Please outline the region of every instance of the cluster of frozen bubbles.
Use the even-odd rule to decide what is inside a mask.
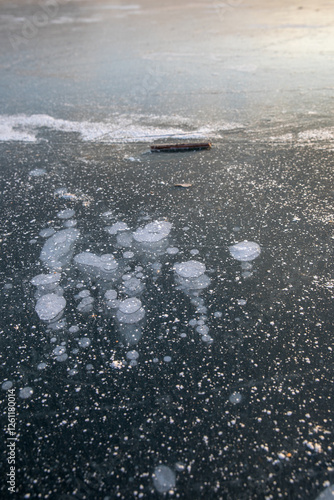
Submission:
[[[163,265],[161,261],[163,256],[168,256],[169,260],[179,254],[179,248],[171,246],[170,237],[172,224],[165,220],[150,221],[132,231],[125,221],[115,220],[114,215],[110,210],[101,214],[105,223],[104,230],[107,234],[110,253],[97,254],[88,249],[75,253],[77,245],[84,242],[75,218],[75,209],[67,208],[57,213],[57,218],[62,222],[63,228],[56,230],[52,227],[43,228],[39,234],[45,241],[40,253],[40,262],[48,271],[33,277],[30,281],[35,290],[35,310],[39,318],[53,335],[51,339],[52,349],[52,357],[60,362],[69,358],[65,341],[59,342],[57,336],[65,331],[73,335],[80,334],[80,327],[76,324],[68,325],[68,317],[70,313],[65,295],[66,283],[75,271],[81,277],[75,281],[73,298],[76,302],[76,315],[84,316],[93,312],[97,306],[100,313],[111,320],[124,344],[131,348],[139,342],[142,336],[147,314],[142,297],[146,289],[147,278],[155,281],[159,278],[163,280]],[[201,295],[210,284],[210,279],[206,272],[206,266],[202,261],[193,259],[200,252],[194,248],[190,252],[191,259],[173,263],[172,269],[176,288],[187,296],[199,316],[190,319],[188,325],[194,329],[204,343],[211,344],[213,341],[208,324],[207,307],[204,299]],[[243,269],[251,270],[251,261],[260,255],[260,246],[254,242],[244,241],[229,247],[231,255],[242,263]],[[139,354],[136,350],[132,349],[125,353],[125,359],[120,361],[111,359],[112,368],[121,368],[126,365],[137,366]],[[87,336],[80,336],[76,339],[80,348],[90,347],[91,339]],[[65,189],[55,191],[56,196],[73,201]],[[47,366],[46,361],[41,361],[37,368],[41,370]],[[22,397],[30,397],[32,389],[22,392]],[[77,374],[76,368],[69,369],[69,375]],[[165,355],[164,362],[170,362],[172,357]],[[98,291],[98,297],[92,295],[92,288]],[[213,316],[220,317],[222,313],[216,312]],[[181,336],[187,335],[182,331]]]
[[[80,334],[81,328],[76,320],[79,314],[81,325],[85,315],[92,314],[97,309],[116,329],[119,337],[127,349],[122,360],[116,360],[111,356],[109,363],[112,368],[133,367],[137,365],[140,355],[134,348],[142,336],[148,312],[143,301],[148,279],[155,283],[158,279],[164,279],[162,258],[168,255],[168,261],[177,259],[180,252],[170,241],[172,224],[165,220],[153,220],[132,230],[124,221],[116,221],[112,212],[101,213],[105,225],[104,230],[108,240],[109,253],[99,254],[93,253],[89,247],[77,253],[76,247],[85,243],[80,230],[76,227],[75,210],[69,207],[57,213],[57,217],[62,223],[63,227],[57,230],[52,227],[43,228],[39,234],[45,240],[40,253],[40,261],[45,271],[33,277],[30,281],[34,288],[35,312],[50,334],[51,354],[37,365],[38,370],[46,369],[50,358],[60,362],[68,361],[67,342],[62,339],[62,333],[73,335],[79,347],[71,352],[77,354],[81,348],[88,348],[91,343],[91,337]],[[205,263],[197,259],[198,249],[191,249],[189,259],[170,263],[176,289],[181,291],[191,302],[197,315],[188,322],[205,345],[213,342],[208,323],[207,308],[202,293],[211,285]],[[244,241],[229,247],[232,257],[242,262],[243,270],[249,272],[252,266],[251,261],[260,255],[260,246],[254,242]],[[165,465],[160,465],[155,468],[152,477],[154,486],[158,492],[164,493],[175,488],[175,471]],[[19,396],[23,399],[29,399],[33,394],[33,387],[27,386],[20,389]],[[240,402],[243,396],[239,393],[233,393],[230,397],[230,402],[236,404]],[[73,299],[75,303],[75,320],[69,325],[69,318],[71,314]],[[4,390],[10,389],[14,383],[7,380],[1,385]],[[78,372],[76,367],[68,368],[70,377]],[[162,359],[167,363],[171,361],[171,356],[167,355]],[[73,293],[72,300],[67,299],[68,290]],[[63,190],[60,197],[71,199]],[[222,313],[217,311],[214,315],[218,319]],[[86,370],[92,369],[94,365],[88,364]],[[173,469],[178,471],[180,464]],[[187,335],[182,331],[181,337]],[[153,362],[159,361],[154,357]]]

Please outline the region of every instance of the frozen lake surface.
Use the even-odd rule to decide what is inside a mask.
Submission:
[[[333,170],[334,131],[330,109],[333,75],[328,66],[331,53],[333,14],[326,5],[274,2],[268,10],[261,2],[152,3],[63,2],[42,19],[40,4],[1,4],[0,38],[7,50],[2,57],[0,135],[2,254],[1,277],[1,394],[3,418],[7,419],[6,392],[14,388],[17,413],[16,498],[143,499],[173,498],[326,500],[332,496],[334,479],[333,448]],[[211,150],[176,153],[150,153],[149,144],[193,140],[212,140]],[[10,497],[3,480],[0,498]],[[7,461],[2,461],[2,478],[7,474]],[[174,184],[190,184],[184,190]]]

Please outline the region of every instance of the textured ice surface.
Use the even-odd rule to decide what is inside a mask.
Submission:
[[[80,234],[79,230],[74,228],[69,229],[65,229],[58,232],[49,238],[45,243],[42,249],[40,256],[41,261],[47,266],[51,269],[61,268],[64,265],[68,263],[72,255],[75,243],[78,238]]]
[[[153,135],[156,139],[171,136],[178,137],[183,139],[185,134],[190,138],[203,138],[209,136],[214,137],[217,130],[222,130],[222,124],[210,126],[206,125],[198,128],[195,123],[190,132],[189,127],[184,127],[184,119],[180,120],[173,119],[171,124],[170,117],[147,115],[144,120],[148,124],[143,124],[144,115],[119,115],[113,116],[111,120],[104,122],[82,121],[73,121],[55,118],[45,114],[37,114],[29,116],[21,114],[19,115],[4,115],[0,116],[0,141],[14,141],[37,142],[37,136],[41,128],[65,132],[77,132],[83,141],[105,142],[110,143],[146,141],[151,142]],[[159,121],[164,120],[171,125],[163,126],[156,126],[157,117]],[[229,128],[237,128],[236,124],[231,124]]]
[[[140,243],[155,243],[167,237],[171,231],[172,225],[171,223],[162,221],[155,221],[146,225],[145,227],[137,229],[134,233],[133,236],[136,241]]]
[[[75,210],[71,209],[65,209],[57,213],[57,217],[61,219],[68,219],[72,218],[75,214]]]
[[[159,493],[165,493],[174,488],[176,484],[176,477],[174,471],[169,467],[164,465],[160,465],[155,468],[152,475],[153,481],[154,486]]]
[[[202,275],[203,275],[206,269],[205,265],[203,263],[193,260],[192,260],[185,262],[181,263],[177,263],[173,266],[175,271],[180,277],[185,278],[197,278]]]
[[[94,278],[101,278],[105,279],[112,278],[114,274],[118,267],[118,263],[116,262],[115,257],[111,254],[104,254],[100,256],[90,252],[83,252],[74,256],[74,261],[77,266],[82,272],[87,274]]]
[[[66,305],[66,300],[61,296],[51,293],[52,294],[47,294],[38,299],[37,304],[36,302],[35,310],[39,317],[43,321],[49,321],[56,320],[60,316],[64,309]]]
[[[229,247],[229,250],[233,258],[240,261],[252,261],[260,255],[261,251],[260,247],[257,243],[246,240]]]
[[[109,234],[114,235],[118,233],[119,232],[129,230],[129,228],[127,224],[123,222],[120,221],[110,226],[107,226],[105,229]]]

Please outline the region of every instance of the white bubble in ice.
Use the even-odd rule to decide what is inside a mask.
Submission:
[[[334,498],[334,484],[329,486],[318,495],[315,500],[333,500]]]
[[[139,295],[144,289],[145,288],[143,284],[139,279],[135,278],[131,278],[125,282],[123,287],[124,291],[127,295],[132,296]]]
[[[119,265],[112,254],[106,254],[99,256],[93,253],[87,251],[76,255],[74,258],[74,262],[81,271],[90,275],[94,278],[105,278],[112,277],[117,269]]]
[[[131,361],[130,359],[129,365],[132,367],[139,365],[138,364],[137,360],[133,359]]]
[[[141,320],[145,318],[145,311],[143,307],[140,307],[138,310],[130,314],[126,313],[123,313],[119,310],[117,311],[116,316],[118,322],[122,324],[127,325],[127,329],[123,332],[126,338],[126,342],[132,344],[136,344],[139,340],[141,336],[141,328],[136,328],[136,323],[140,323]],[[130,329],[129,325],[132,325],[133,329]]]
[[[47,294],[38,299],[37,304],[36,302],[35,310],[39,317],[43,321],[49,321],[54,320],[63,313],[64,309],[66,305],[66,300],[61,296],[51,293],[52,294]]]
[[[77,311],[81,312],[82,313],[87,313],[93,310],[94,301],[93,297],[87,297],[83,299],[82,299],[80,303],[77,306]]]
[[[172,255],[177,255],[175,254],[179,253],[179,249],[176,247],[168,247],[167,250],[167,254]]]
[[[48,365],[44,362],[42,362],[38,364],[37,367],[38,370],[42,370],[46,368],[47,366]]]
[[[75,214],[75,210],[71,209],[65,209],[57,213],[57,217],[63,220],[72,218]]]
[[[110,210],[104,212],[100,215],[104,218],[107,219],[113,216],[113,212]]]
[[[169,362],[173,359],[169,356],[165,356],[164,355],[163,360],[168,363]]]
[[[67,228],[71,228],[76,226],[77,225],[77,221],[73,219],[69,219],[69,220],[64,221],[63,226]]]
[[[31,279],[31,283],[36,286],[46,285],[51,284],[57,283],[59,282],[61,278],[61,274],[56,272],[49,274],[40,274]]]
[[[172,228],[172,224],[168,222],[160,221],[155,221],[148,224],[143,228],[139,228],[134,232],[133,236],[136,241],[140,243],[154,243],[160,241],[168,236]]]
[[[250,262],[245,261],[241,263],[241,266],[242,270],[246,270],[248,271],[252,270],[253,266],[254,265]]]
[[[201,334],[204,335],[206,335],[209,331],[209,327],[205,325],[199,325],[201,326],[197,326],[196,331]]]
[[[164,465],[160,465],[155,468],[153,474],[152,473],[153,484],[156,490],[160,493],[165,493],[174,488],[176,484],[176,477],[174,471],[169,467]]]
[[[43,263],[47,266],[52,269],[61,267],[67,263],[68,263],[71,257],[74,246],[80,234],[79,230],[75,228],[68,228],[70,229],[65,229],[58,232],[49,238],[45,243],[41,251],[40,258]]]
[[[80,328],[76,325],[74,325],[70,327],[69,330],[70,333],[75,333],[79,332]]]
[[[242,272],[241,276],[244,278],[248,278],[252,276],[253,276],[253,272],[247,271],[243,271],[245,272]]]
[[[139,353],[135,350],[131,350],[133,351],[128,351],[126,354],[126,358],[130,360],[137,360],[139,357]]]
[[[41,230],[39,233],[40,236],[44,238],[48,238],[55,234],[56,232],[54,228],[50,227],[51,228],[46,228]]]
[[[118,232],[123,231],[129,230],[129,228],[127,224],[123,222],[119,221],[121,222],[116,222],[116,223],[110,226],[107,226],[105,229],[108,233],[112,235],[116,235]]]
[[[42,176],[46,174],[46,170],[44,169],[36,168],[38,169],[31,170],[29,173],[29,175],[33,177],[37,177]]]
[[[24,387],[25,388],[20,389],[19,393],[19,397],[23,399],[27,399],[31,397],[33,393],[34,392],[32,388],[28,386]]]
[[[90,346],[91,345],[91,341],[90,338],[86,337],[83,337],[78,340],[78,344],[81,348],[85,348]]]
[[[180,472],[184,471],[186,468],[186,464],[185,464],[182,462],[176,462],[175,465],[175,469]]]
[[[155,358],[152,359],[153,364],[154,363],[158,363],[159,361],[159,359],[155,357]]]
[[[77,298],[83,298],[90,297],[90,291],[86,289],[82,290],[74,297]]]
[[[260,255],[261,251],[260,246],[256,243],[245,240],[229,247],[229,250],[233,258],[240,261],[252,261]]]
[[[87,364],[85,368],[86,368],[87,371],[91,371],[94,367],[93,364],[89,364],[91,363]]]
[[[180,263],[176,263],[174,266],[174,269],[177,274],[178,275],[183,278],[197,278],[204,274],[206,268],[204,264],[198,261],[192,260],[189,261]]]
[[[13,382],[8,380],[3,382],[1,388],[4,390],[8,390],[12,388],[13,386]]]
[[[190,254],[194,256],[199,254],[199,250],[197,249],[192,249],[191,251],[190,249]]]
[[[72,370],[71,368],[68,372],[69,375],[72,376],[76,375],[78,372],[78,370],[74,368]]]
[[[197,314],[198,313],[206,314],[207,312],[207,307],[203,305],[199,306],[198,306],[196,310]]]
[[[181,339],[182,338],[186,338],[187,336],[187,334],[183,332],[180,334]]]
[[[247,300],[243,299],[238,299],[237,302],[238,305],[243,306],[247,304]]]
[[[203,342],[208,343],[212,343],[213,341],[212,337],[210,335],[204,334],[201,338]]]
[[[125,259],[129,259],[133,258],[135,254],[133,252],[129,251],[125,251],[123,254],[123,258]]]
[[[125,274],[122,276],[122,280],[125,281],[130,280],[132,276],[132,274],[127,273],[129,274]]]
[[[55,356],[59,356],[65,353],[66,352],[66,348],[63,346],[57,346],[57,347],[53,349],[53,353]]]
[[[229,400],[232,404],[237,404],[241,402],[242,400],[242,395],[238,392],[234,392],[230,395]]]
[[[214,313],[214,317],[219,318],[223,317],[222,316],[222,312],[221,311],[217,311]]]
[[[162,264],[159,262],[154,262],[151,266],[154,271],[160,272],[162,268]]]
[[[122,248],[127,248],[131,246],[133,241],[133,238],[132,233],[128,232],[120,232],[122,233],[118,233],[116,239],[116,246]]]
[[[197,324],[197,320],[194,318],[190,320],[188,324],[193,327],[195,327]]]
[[[61,362],[66,361],[68,358],[68,354],[66,353],[64,353],[56,357],[56,361]]]
[[[142,304],[140,300],[136,298],[128,298],[130,299],[126,299],[120,303],[119,308],[120,311],[125,314],[131,314],[137,311],[141,308]]]
[[[105,292],[104,297],[107,300],[113,300],[117,299],[117,294],[116,290],[112,289],[110,289]]]

